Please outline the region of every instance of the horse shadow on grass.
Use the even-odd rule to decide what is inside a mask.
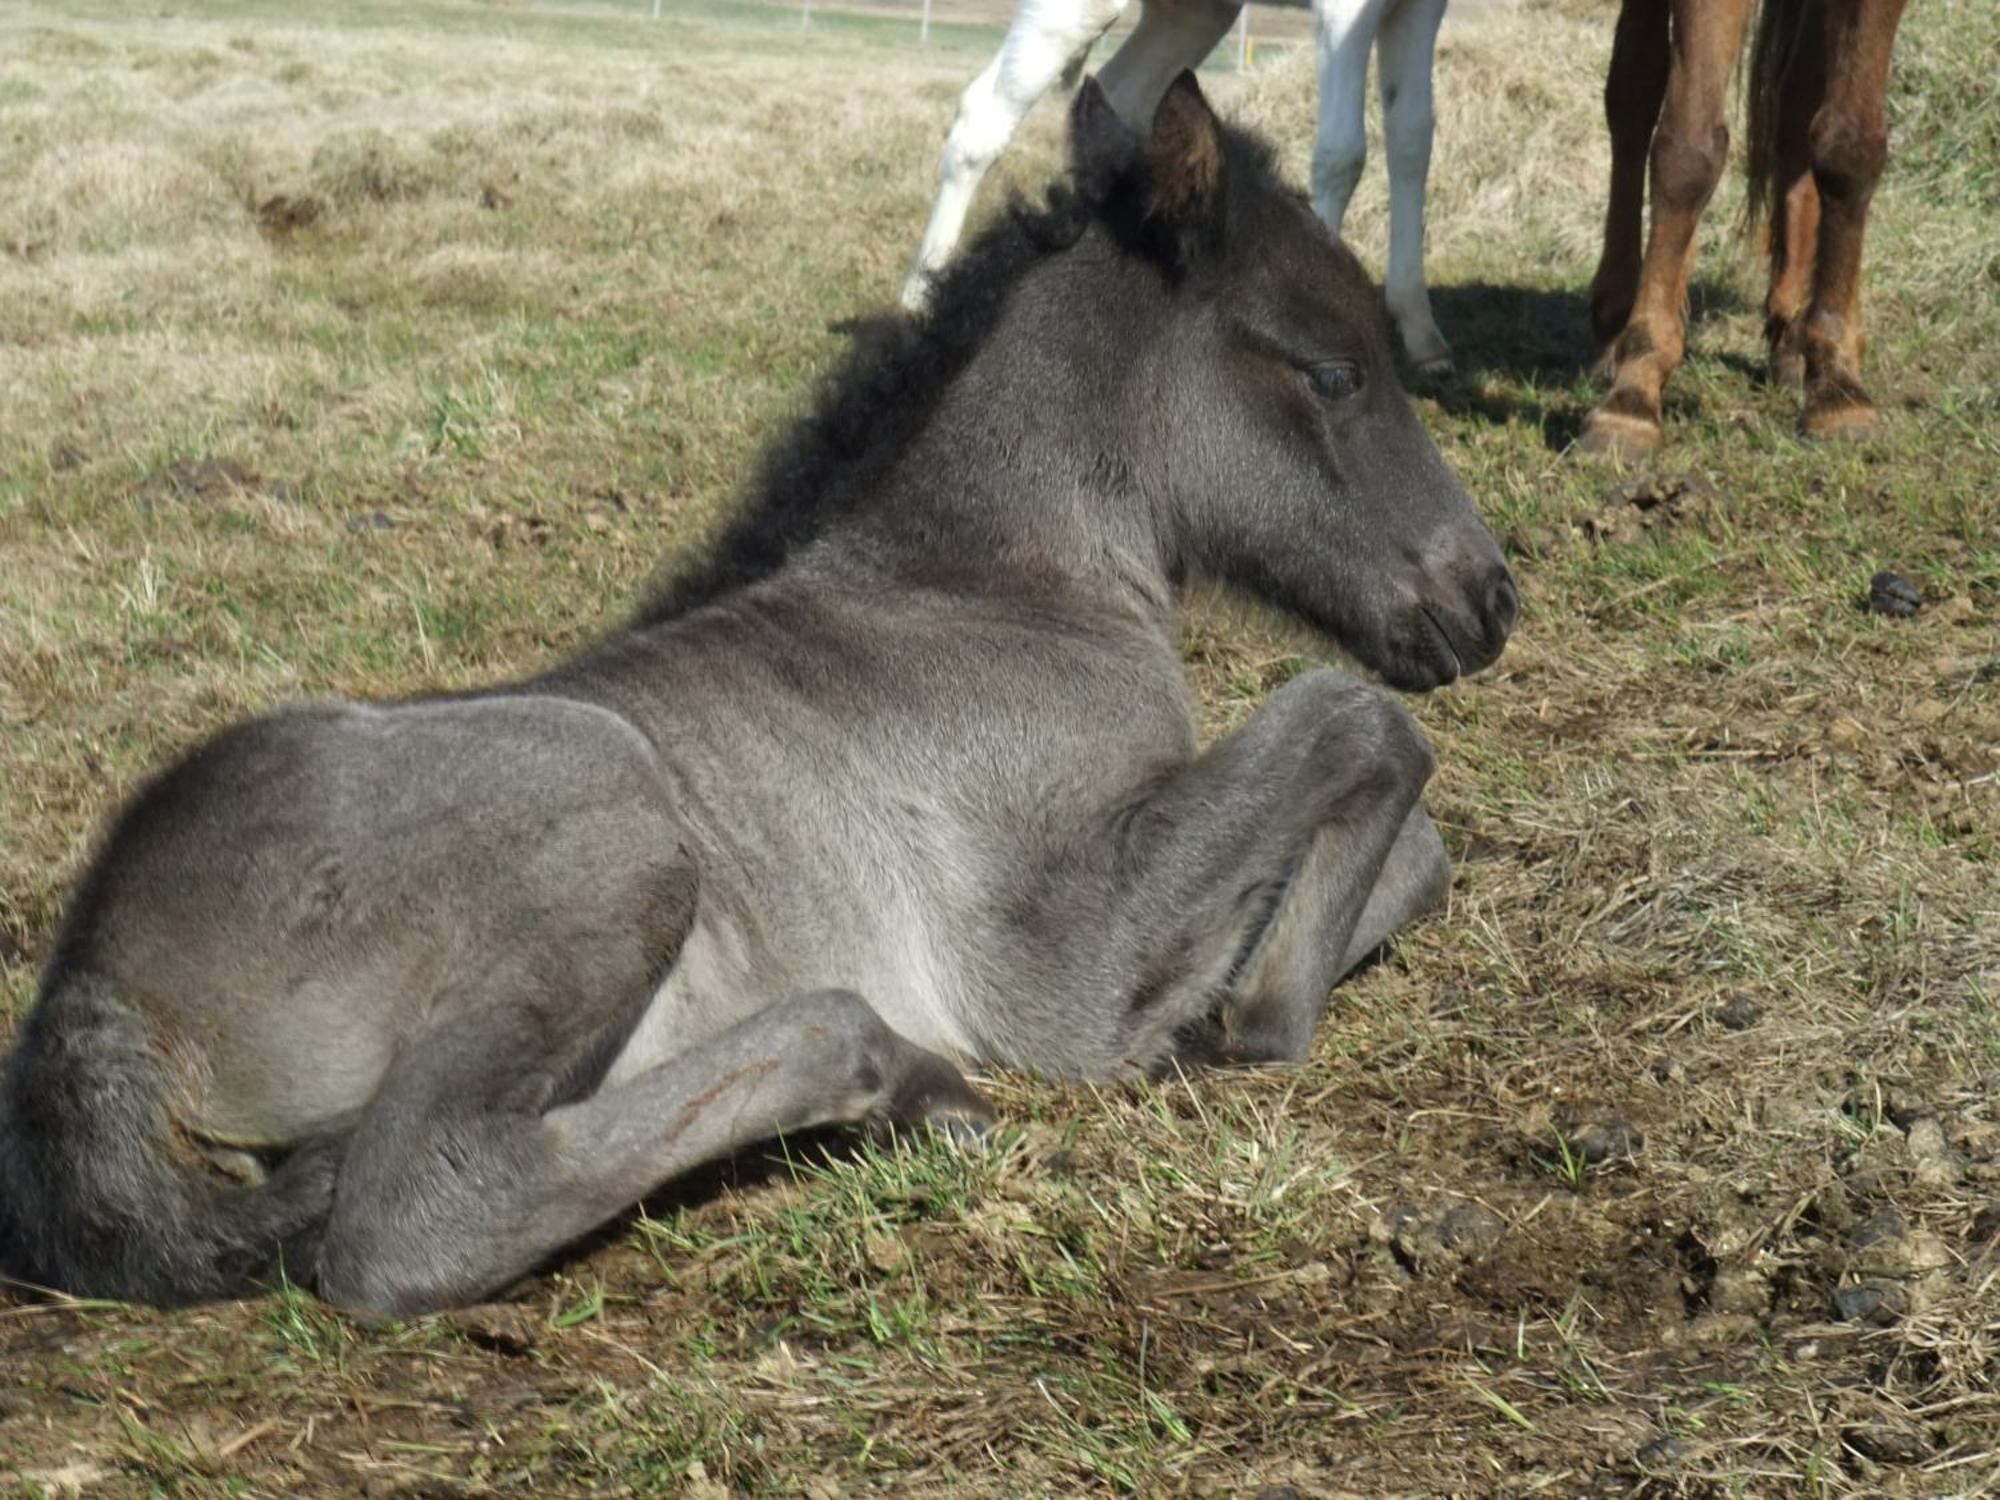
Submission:
[[[1455,354],[1456,374],[1440,379],[1414,379],[1412,393],[1431,397],[1447,415],[1478,418],[1499,425],[1519,421],[1538,427],[1549,450],[1561,451],[1575,441],[1595,396],[1579,399],[1578,387],[1595,353],[1584,290],[1472,282],[1430,289],[1433,312]],[[1689,329],[1706,316],[1740,312],[1745,305],[1738,292],[1723,284],[1705,279],[1690,286]],[[1724,355],[1732,367],[1746,362]]]

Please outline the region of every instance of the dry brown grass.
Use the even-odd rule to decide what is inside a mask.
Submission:
[[[1496,672],[1418,706],[1444,762],[1433,800],[1460,862],[1452,905],[1338,994],[1310,1067],[1106,1092],[991,1079],[1019,1133],[994,1155],[812,1153],[695,1184],[491,1309],[383,1329],[351,1326],[297,1293],[173,1315],[36,1300],[0,1304],[0,1464],[32,1494],[1076,1492],[1978,1494],[1998,1489],[2000,900],[1994,879],[2000,792],[2000,312],[1991,15],[1917,7],[1899,53],[1897,162],[1881,196],[1869,292],[1889,436],[1859,449],[1807,450],[1790,438],[1791,396],[1754,385],[1757,286],[1720,213],[1705,235],[1694,335],[1661,471],[1632,480],[1560,456],[1589,395],[1577,374],[1604,156],[1595,103],[1609,17],[1589,6],[1527,5],[1449,32],[1441,63],[1433,281],[1466,375],[1424,394],[1427,420],[1516,555],[1530,614]],[[277,20],[243,2],[28,4],[0,13],[0,1004],[18,1016],[93,827],[144,769],[238,713],[307,693],[393,694],[527,670],[617,617],[660,556],[706,528],[762,439],[836,347],[827,327],[892,289],[925,209],[937,137],[991,34],[949,36],[920,56],[882,23],[796,20],[722,2],[662,22],[577,7],[352,4]],[[1216,731],[1302,664],[1302,647],[1267,622],[1208,606],[1191,620],[1186,653]],[[1217,93],[1275,134],[1302,174],[1311,80],[1297,62]],[[1934,601],[1906,624],[1856,609],[1868,572],[1897,563]],[[1379,256],[1381,182],[1370,174],[1350,227]],[[1052,109],[1011,171],[1029,181],[1051,160]]]

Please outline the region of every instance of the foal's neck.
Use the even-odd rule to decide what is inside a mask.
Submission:
[[[920,550],[915,563],[988,580],[988,588],[1066,578],[1085,587],[1131,590],[1164,607],[1179,569],[1165,519],[1156,406],[1143,397],[1149,375],[1145,336],[1154,292],[1106,256],[1073,261],[1074,249],[1025,279],[988,340],[957,377],[925,427],[886,476],[882,504],[875,509],[902,545]]]

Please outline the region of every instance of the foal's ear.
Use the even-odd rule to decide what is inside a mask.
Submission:
[[[1114,180],[1139,162],[1143,144],[1138,134],[1119,117],[1095,77],[1086,78],[1073,104],[1070,117],[1070,141],[1073,166],[1085,180],[1102,185]]]
[[[1224,172],[1224,154],[1220,124],[1199,88],[1192,71],[1183,70],[1168,88],[1155,114],[1147,150],[1152,187],[1151,216],[1178,228],[1194,228],[1213,223],[1221,207]]]

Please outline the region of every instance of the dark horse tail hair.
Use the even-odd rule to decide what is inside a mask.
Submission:
[[[1745,229],[1753,234],[1776,215],[1784,185],[1779,179],[1779,149],[1785,91],[1807,40],[1807,28],[1817,22],[1814,12],[1820,0],[1762,0],[1747,82],[1747,120]]]
[[[44,999],[30,1015],[0,1091],[0,1274],[19,1283],[71,1294],[170,1304],[239,1295],[312,1254],[312,1241],[330,1206],[336,1153],[321,1145],[297,1151],[254,1187],[226,1181],[176,1141],[170,1063],[142,1020],[100,978],[58,967],[46,978]]]

